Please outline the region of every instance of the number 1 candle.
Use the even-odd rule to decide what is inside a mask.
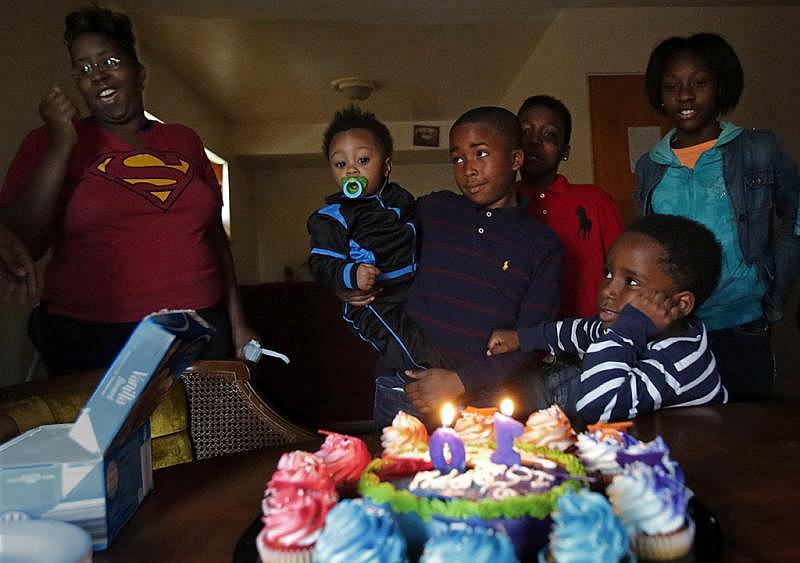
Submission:
[[[429,446],[429,451],[432,464],[435,468],[443,473],[448,473],[453,469],[463,471],[465,467],[465,451],[464,444],[454,430],[448,426],[453,422],[455,414],[455,410],[452,404],[446,402],[441,412],[442,427],[437,429],[430,437]],[[445,456],[445,444],[448,448],[450,453],[450,460],[448,461]]]
[[[503,464],[509,466],[520,463],[520,454],[513,449],[513,444],[514,438],[522,434],[524,430],[524,425],[512,418],[513,410],[513,402],[507,398],[501,402],[500,409],[501,412],[494,414],[494,426],[496,447],[491,456],[491,462],[498,464]]]

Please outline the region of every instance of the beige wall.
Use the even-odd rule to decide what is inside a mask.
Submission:
[[[319,154],[323,136],[327,123],[292,125],[277,125],[266,128],[259,125],[238,125],[233,131],[233,149],[236,154],[253,155],[273,154],[286,155],[308,154],[315,155]],[[435,151],[435,148],[415,147],[412,143],[414,122],[390,122],[390,128],[393,136],[395,152],[410,151],[421,153]],[[446,121],[429,121],[417,122],[418,125],[438,126],[440,130],[440,147],[446,146],[448,133],[452,120]],[[369,99],[359,104],[363,109],[375,112],[378,118],[382,117],[370,106]]]
[[[742,125],[774,129],[781,133],[795,158],[800,154],[800,115],[796,101],[800,88],[800,46],[796,25],[800,18],[800,8],[709,8],[681,7],[677,8],[644,8],[568,9],[560,13],[500,102],[515,111],[528,95],[547,93],[560,97],[570,109],[573,116],[572,153],[562,170],[574,182],[588,182],[593,180],[589,113],[588,80],[590,74],[644,73],[650,52],[660,40],[673,35],[684,35],[709,30],[725,36],[735,48],[742,61],[745,73],[745,90],[739,108],[729,118]]]
[[[311,212],[322,206],[324,197],[337,189],[326,166],[299,168],[267,168],[254,166],[252,173],[252,188],[255,194],[254,198],[256,215],[254,221],[257,225],[259,270],[261,282],[282,280],[284,266],[292,266],[297,279],[310,279],[307,268],[302,265],[308,257],[309,245],[306,221]],[[423,195],[435,189],[452,189],[453,183],[451,168],[447,162],[440,164],[397,164],[393,166],[391,178],[416,195]]]
[[[8,9],[4,6],[0,13],[0,72],[9,87],[4,88],[0,114],[3,132],[0,136],[0,170],[3,176],[25,133],[40,123],[37,111],[38,101],[53,84],[71,84],[67,73],[68,61],[60,36],[63,31],[63,18],[49,17],[43,3],[31,10]],[[27,373],[33,354],[32,347],[27,339],[25,327],[29,308],[0,304],[0,387],[23,379]]]
[[[236,157],[229,160],[230,202],[231,222],[230,243],[237,274],[237,281],[241,284],[252,284],[261,282],[259,268],[259,254],[258,225],[260,214],[257,207],[257,192],[254,188],[253,173],[253,167],[245,158]]]
[[[198,94],[184,83],[173,70],[165,65],[144,45],[139,45],[139,54],[147,70],[145,93],[145,103],[146,109],[164,121],[185,124],[196,131],[206,146],[225,159],[231,154],[231,137],[227,121],[220,115]]]

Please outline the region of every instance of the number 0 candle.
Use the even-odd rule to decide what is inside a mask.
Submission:
[[[463,471],[465,467],[465,451],[464,444],[454,430],[448,426],[453,422],[455,414],[455,410],[452,404],[446,402],[441,412],[442,427],[437,429],[430,437],[429,446],[429,451],[432,464],[435,468],[443,473],[448,473],[453,469]],[[445,445],[449,449],[450,457],[449,462],[445,457]]]
[[[494,426],[496,447],[495,451],[491,456],[491,462],[498,464],[503,464],[509,466],[520,463],[520,454],[513,449],[513,444],[514,438],[522,434],[524,430],[524,425],[512,418],[513,410],[513,402],[507,398],[501,402],[500,409],[501,412],[494,414]]]

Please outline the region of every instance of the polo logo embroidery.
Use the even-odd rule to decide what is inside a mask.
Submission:
[[[166,212],[178,198],[193,177],[193,169],[187,160],[177,153],[167,151],[155,153],[108,153],[101,155],[89,169],[91,173],[103,177],[128,189]]]
[[[505,271],[506,271],[509,269],[510,265],[510,260],[505,260],[502,266],[502,270]]]
[[[592,221],[588,217],[585,208],[581,206],[576,206],[576,214],[578,218],[578,227],[577,234],[578,238],[586,240],[590,238],[592,226]]]

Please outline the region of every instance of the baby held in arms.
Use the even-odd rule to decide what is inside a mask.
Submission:
[[[580,415],[586,422],[624,420],[663,408],[727,402],[727,392],[722,384],[703,324],[693,313],[715,289],[721,269],[721,253],[719,244],[711,232],[699,223],[682,217],[666,215],[654,215],[639,219],[630,225],[611,247],[598,295],[598,315],[589,318],[560,320],[518,330],[494,330],[488,342],[487,355],[493,356],[520,349],[524,352],[545,351],[556,358],[540,373],[528,374],[521,380],[522,394],[535,395],[538,404],[558,403],[567,413]],[[576,363],[558,361],[560,357],[571,355],[583,358]]]

